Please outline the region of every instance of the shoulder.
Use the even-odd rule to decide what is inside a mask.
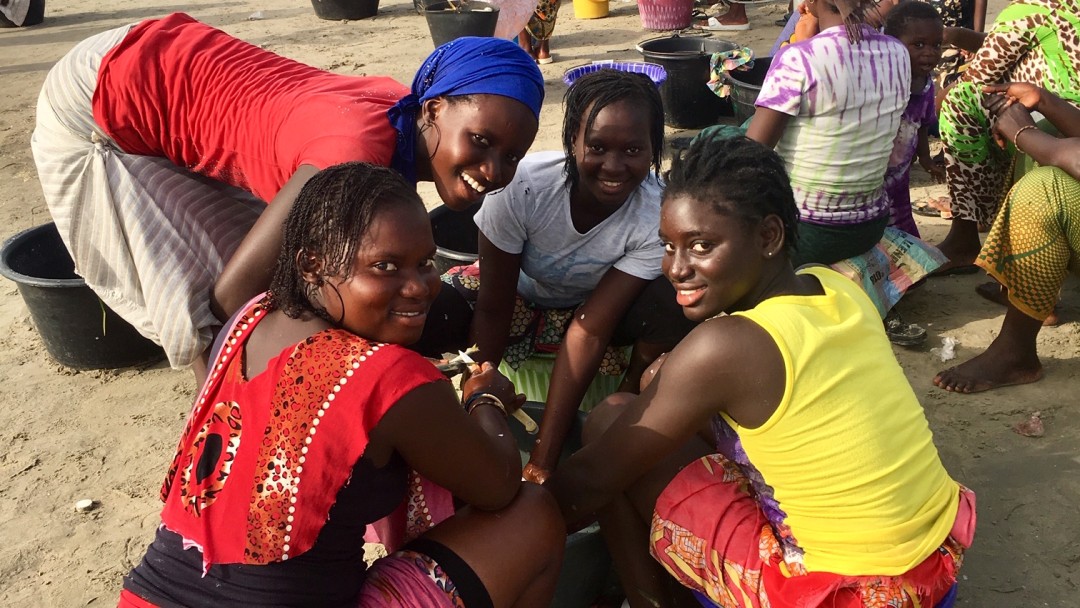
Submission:
[[[693,329],[679,344],[670,357],[683,362],[689,367],[705,373],[727,367],[737,369],[741,368],[749,354],[765,347],[775,346],[775,342],[767,331],[756,322],[744,316],[736,315],[727,315],[706,320]]]
[[[566,176],[565,169],[566,159],[564,153],[557,151],[543,151],[528,154],[519,162],[515,178],[512,183],[541,188],[561,187]]]
[[[519,163],[513,180],[504,189],[490,193],[485,199],[478,216],[486,215],[501,209],[512,210],[517,214],[526,209],[551,207],[547,203],[553,198],[563,197],[568,195],[565,183],[565,156],[562,152],[546,151],[527,155]]]
[[[338,373],[350,378],[356,371],[362,369],[381,374],[390,374],[400,378],[414,375],[426,377],[442,378],[437,369],[425,358],[401,345],[373,342],[342,329],[327,329],[309,337],[295,346],[289,360],[290,364],[301,364],[311,369],[333,374]]]

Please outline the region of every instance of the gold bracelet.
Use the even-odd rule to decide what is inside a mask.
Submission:
[[[501,400],[493,394],[481,391],[478,391],[471,394],[464,403],[464,407],[466,414],[471,414],[474,409],[482,403],[486,403],[499,409],[505,417],[509,415],[504,404]]]
[[[1019,146],[1017,141],[1020,134],[1025,131],[1031,129],[1038,129],[1038,126],[1031,124],[1033,125],[1026,125],[1020,128],[1014,135],[1012,139],[1015,148],[1019,151],[1024,152]]]

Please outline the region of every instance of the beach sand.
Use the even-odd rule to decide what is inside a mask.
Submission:
[[[195,390],[192,374],[158,365],[145,369],[78,372],[61,367],[47,356],[14,284],[3,279],[0,292],[0,606],[114,606],[123,576],[141,556],[159,520],[157,493]],[[973,293],[982,275],[933,279],[898,306],[906,320],[924,324],[931,335],[925,347],[895,351],[926,411],[944,461],[952,476],[978,492],[979,522],[976,540],[962,571],[960,607],[1074,606],[1079,583],[1080,425],[1075,417],[1080,400],[1080,297],[1075,280],[1066,285],[1060,326],[1044,329],[1038,342],[1047,377],[1039,383],[970,396],[950,394],[931,386],[932,376],[945,365],[929,351],[948,336],[959,341],[956,364],[981,351],[997,333],[1004,311]],[[29,148],[37,95],[48,68],[78,41],[108,28],[180,10],[274,52],[336,72],[360,75],[389,75],[407,84],[432,46],[424,20],[407,0],[383,0],[377,18],[350,22],[320,21],[303,0],[151,2],[138,8],[119,0],[50,0],[44,25],[0,32],[0,237],[49,221]],[[570,2],[564,4],[552,46],[556,62],[542,67],[549,92],[534,150],[560,149],[562,74],[567,68],[598,59],[641,60],[634,44],[662,34],[643,31],[634,2],[614,1],[608,19],[576,20]],[[780,29],[772,24],[785,10],[781,3],[749,7],[752,31],[714,34],[766,53]],[[1043,438],[1023,437],[1010,429],[1035,411],[1041,412],[1047,431]],[[918,221],[931,242],[944,238],[947,221],[919,217]],[[916,198],[945,193],[915,167]],[[87,497],[99,505],[88,513],[75,512],[75,502]],[[431,186],[420,189],[426,200],[436,202]],[[1004,5],[1003,0],[990,0],[991,16]],[[676,139],[693,134],[669,130]]]

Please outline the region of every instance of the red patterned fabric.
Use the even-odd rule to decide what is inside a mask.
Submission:
[[[843,576],[827,572],[807,572],[796,554],[786,549],[751,494],[751,485],[737,465],[718,453],[693,462],[678,473],[657,499],[651,527],[650,552],[679,583],[707,597],[712,603],[723,608],[932,608],[951,593],[965,550],[972,542],[975,523],[975,495],[963,486],[954,528],[938,549],[913,569],[900,576]]]
[[[189,418],[161,492],[163,525],[202,550],[204,567],[217,563],[268,564],[300,555],[312,547],[336,498],[365,449],[369,435],[385,412],[404,395],[420,385],[444,379],[438,370],[423,358],[401,346],[373,343],[341,329],[324,330],[281,352],[258,377],[244,379],[242,351],[248,337],[266,315],[262,299],[246,308],[229,331]]]

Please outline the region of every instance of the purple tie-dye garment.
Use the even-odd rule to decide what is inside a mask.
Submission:
[[[776,148],[789,173],[802,221],[823,224],[854,224],[876,219],[888,214],[888,201],[883,188],[885,172],[903,111],[909,102],[911,77],[910,60],[906,48],[896,39],[866,28],[862,42],[854,45],[849,42],[843,25],[827,29],[810,39],[782,48],[774,58],[755,105],[792,116]]]
[[[909,180],[910,170],[917,151],[919,129],[937,121],[935,110],[935,88],[931,80],[927,78],[927,83],[921,92],[912,94],[908,104],[902,116],[900,126],[894,142],[886,173],[884,187],[890,202],[890,220],[888,224],[917,237],[920,235],[912,217]]]

